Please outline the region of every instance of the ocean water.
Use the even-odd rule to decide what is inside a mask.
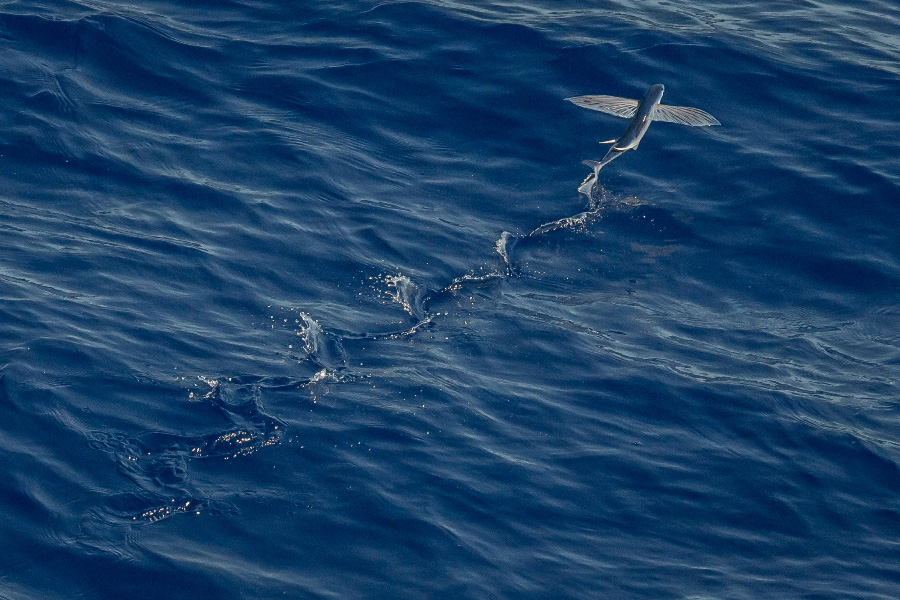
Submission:
[[[0,599],[626,598],[630,599],[900,598],[900,8],[890,0],[776,0],[758,3],[684,0],[335,2],[3,1],[0,22]],[[654,122],[639,148],[605,167],[587,195],[577,190],[590,172],[581,161],[600,158],[627,121],[573,106],[565,97],[598,93],[638,99],[655,82],[666,85],[664,103],[702,108],[723,124],[709,129]]]

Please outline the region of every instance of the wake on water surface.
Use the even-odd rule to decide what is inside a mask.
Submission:
[[[584,211],[542,225],[525,234],[501,233],[494,246],[498,262],[478,273],[474,271],[457,276],[439,290],[424,290],[407,275],[395,273],[373,277],[376,286],[386,286],[375,292],[403,309],[410,319],[403,327],[379,331],[346,331],[323,324],[304,308],[280,308],[280,315],[270,315],[271,327],[287,328],[296,342],[289,344],[285,358],[307,366],[313,374],[295,377],[247,375],[215,376],[198,375],[189,395],[191,400],[211,406],[224,419],[225,427],[211,433],[178,435],[154,434],[131,438],[96,433],[91,445],[116,455],[122,473],[145,488],[142,482],[174,477],[166,486],[165,498],[158,490],[143,489],[151,500],[127,494],[115,499],[105,509],[91,511],[95,521],[112,525],[152,523],[173,516],[206,512],[227,512],[231,509],[226,501],[202,497],[189,487],[179,488],[179,473],[186,471],[186,461],[212,458],[229,459],[251,454],[263,448],[282,443],[286,438],[285,423],[265,410],[262,397],[264,391],[282,391],[306,388],[313,390],[321,383],[348,383],[365,379],[370,375],[361,370],[345,348],[345,342],[386,341],[407,338],[434,326],[436,317],[450,314],[445,307],[467,289],[488,287],[517,278],[522,274],[514,259],[515,251],[545,243],[549,235],[557,231],[590,232],[590,226],[607,214],[628,214],[646,204],[633,196],[614,200],[597,180],[597,173],[593,171],[577,189],[588,198]]]
[[[386,295],[411,318],[411,322],[402,328],[374,332],[342,331],[324,326],[306,311],[295,309],[285,309],[295,313],[296,334],[302,341],[302,354],[291,355],[298,361],[308,361],[318,369],[314,375],[293,380],[272,380],[262,379],[254,384],[272,388],[299,387],[327,380],[332,382],[347,381],[355,378],[343,342],[349,340],[387,340],[408,337],[432,326],[436,317],[441,316],[441,305],[467,288],[487,286],[518,277],[519,271],[512,256],[515,249],[539,243],[546,235],[559,230],[586,232],[593,221],[601,219],[608,212],[626,212],[646,204],[634,196],[613,200],[599,182],[596,171],[588,175],[577,191],[587,197],[587,205],[584,211],[542,225],[525,234],[516,234],[503,231],[493,246],[499,261],[491,267],[478,273],[472,271],[453,278],[447,285],[436,290],[424,290],[409,277],[401,273],[379,276],[380,282],[387,286]]]

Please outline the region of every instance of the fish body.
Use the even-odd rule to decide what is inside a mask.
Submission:
[[[581,107],[631,119],[625,131],[619,138],[600,143],[612,144],[610,149],[600,161],[585,161],[595,169],[595,174],[604,166],[627,151],[637,149],[651,122],[655,120],[694,126],[709,126],[720,125],[719,121],[704,111],[690,107],[671,106],[660,104],[665,89],[662,84],[655,84],[649,88],[640,101],[610,96],[592,95],[568,98],[566,99]]]
[[[650,87],[638,105],[635,114],[624,133],[614,142],[611,151],[624,151],[637,149],[641,140],[646,133],[653,118],[653,113],[657,105],[659,105],[664,92],[664,87],[661,83]]]

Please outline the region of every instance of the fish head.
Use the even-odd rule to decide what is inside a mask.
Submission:
[[[648,102],[652,106],[660,102],[664,93],[665,89],[663,84],[657,84],[650,86],[641,102],[641,106]]]

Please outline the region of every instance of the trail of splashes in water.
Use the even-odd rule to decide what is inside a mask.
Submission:
[[[324,331],[320,324],[307,313],[299,312],[300,316],[303,322],[300,333],[303,341],[303,349],[311,361],[327,373],[336,371],[345,367],[347,358],[339,337],[333,336]]]
[[[312,384],[331,379],[336,381],[343,380],[337,373],[348,368],[348,359],[342,343],[348,340],[362,340],[395,339],[412,335],[431,324],[435,315],[429,314],[428,305],[439,301],[447,294],[453,294],[465,288],[487,286],[514,276],[515,272],[511,253],[519,242],[561,229],[569,229],[584,232],[592,220],[601,218],[603,209],[617,206],[633,206],[643,203],[633,198],[610,203],[605,190],[598,182],[595,173],[590,173],[577,190],[588,198],[588,205],[584,212],[545,224],[524,235],[503,231],[494,244],[494,249],[501,261],[501,266],[486,270],[464,274],[455,278],[443,288],[433,292],[426,293],[409,277],[400,273],[384,276],[382,280],[388,287],[388,296],[416,321],[407,329],[376,333],[328,332],[307,312],[298,311],[302,322],[298,334],[301,338],[304,351],[311,362],[320,368],[302,384]],[[289,386],[295,386],[297,382],[289,382]]]
[[[455,292],[467,286],[473,285],[477,286],[508,278],[514,274],[513,265],[509,254],[518,241],[548,233],[560,229],[571,229],[575,231],[585,231],[591,220],[601,218],[601,211],[608,201],[605,189],[597,182],[596,173],[591,173],[578,188],[579,192],[587,196],[589,201],[586,211],[545,224],[522,236],[503,231],[495,244],[495,250],[503,262],[504,267],[503,271],[490,271],[482,275],[468,274],[457,277],[441,290],[440,293]]]
[[[540,226],[528,234],[528,237],[544,234],[560,229],[570,229],[577,232],[583,232],[591,219],[597,219],[602,218],[598,209],[583,212],[573,216],[563,218]]]
[[[403,307],[404,310],[411,316],[421,321],[425,319],[425,313],[423,296],[418,287],[409,277],[400,274],[385,277],[385,282],[394,290],[391,294],[392,299]]]
[[[507,231],[503,231],[500,237],[495,244],[495,250],[501,258],[508,269],[511,266],[508,251],[510,247],[509,242],[511,238],[514,240],[514,235]]]
[[[578,232],[585,231],[590,220],[602,218],[601,210],[608,202],[607,194],[605,188],[599,183],[597,171],[592,171],[578,188],[578,192],[586,196],[588,200],[588,206],[586,210],[573,216],[565,217],[549,223],[544,224],[530,232],[526,237],[530,237],[548,233],[560,229],[571,229]]]
[[[301,333],[301,338],[304,344],[303,348],[306,353],[311,356],[318,354],[320,345],[320,341],[323,331],[320,325],[308,313],[300,312],[300,316],[303,321]]]

